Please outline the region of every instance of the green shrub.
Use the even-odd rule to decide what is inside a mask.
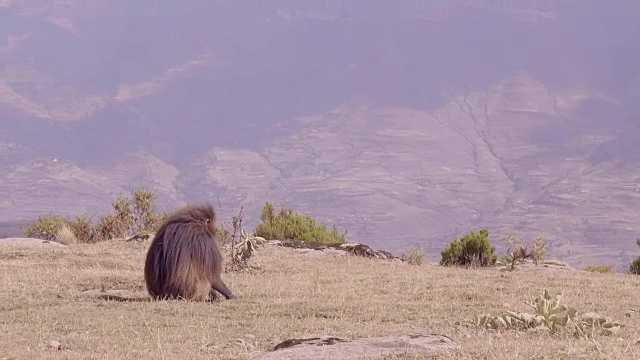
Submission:
[[[629,270],[631,274],[638,275],[640,275],[640,255],[639,257],[631,262]],[[636,243],[640,248],[640,238],[638,238],[636,239]]]
[[[611,273],[615,272],[611,265],[605,264],[601,265],[587,266],[585,269],[586,271],[598,273]]]
[[[638,258],[632,261],[630,265],[630,273],[636,275],[640,275],[640,257],[638,257]]]
[[[489,233],[487,229],[482,229],[477,233],[472,231],[460,239],[455,239],[442,251],[440,265],[447,266],[489,266],[495,264],[497,257],[495,253],[495,248],[488,239]]]
[[[330,232],[325,223],[317,224],[316,220],[312,217],[296,213],[291,209],[286,209],[282,208],[278,214],[275,213],[274,207],[270,202],[266,202],[262,210],[261,218],[262,222],[257,225],[255,233],[257,237],[262,237],[267,240],[277,239],[282,240],[292,239],[328,243],[344,243],[347,233],[346,229],[341,235],[338,230],[335,224]]]
[[[25,236],[29,237],[42,239],[50,241],[54,241],[58,233],[62,227],[68,224],[67,219],[61,216],[55,215],[49,214],[51,215],[43,215],[38,218],[33,224],[24,228],[23,232]]]

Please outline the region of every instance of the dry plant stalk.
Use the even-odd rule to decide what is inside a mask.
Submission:
[[[536,266],[541,262],[546,254],[546,248],[545,250],[546,240],[542,237],[536,238],[533,245],[528,245],[522,246],[522,242],[514,234],[510,234],[503,237],[502,240],[506,242],[507,246],[507,253],[506,258],[510,265],[510,270],[514,270],[516,263],[524,262],[527,259],[532,259]]]
[[[79,241],[74,233],[68,226],[64,225],[57,232],[55,236],[56,241],[59,243],[66,245],[76,244]]]

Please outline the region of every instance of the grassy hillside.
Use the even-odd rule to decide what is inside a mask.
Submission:
[[[1,247],[0,252],[0,344],[3,358],[22,359],[250,359],[288,338],[330,335],[348,338],[416,333],[437,333],[449,336],[461,345],[460,350],[439,355],[437,359],[640,359],[640,277],[620,274],[602,274],[565,270],[534,269],[509,272],[496,269],[466,270],[429,264],[414,266],[405,263],[339,256],[317,252],[303,252],[266,245],[250,262],[255,267],[249,272],[224,273],[224,279],[239,299],[210,304],[175,301],[155,302],[120,302],[98,299],[100,291],[147,299],[142,272],[147,243],[108,241],[95,244],[81,244],[62,247]],[[573,306],[581,313],[593,311],[627,325],[615,336],[596,335],[590,339],[573,337],[570,331],[557,333],[507,330],[498,332],[454,325],[479,313],[497,314],[506,309],[532,312],[522,301],[535,299],[545,290],[563,294],[563,302]],[[415,354],[399,355],[392,359],[423,359]],[[46,344],[56,340],[63,349],[52,349]]]

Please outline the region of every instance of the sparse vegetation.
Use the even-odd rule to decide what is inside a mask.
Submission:
[[[170,212],[156,213],[154,202],[156,198],[155,194],[143,188],[132,191],[132,199],[120,194],[112,204],[113,211],[100,216],[97,222],[93,224],[91,218],[84,214],[75,216],[71,218],[55,215],[40,216],[35,223],[22,229],[25,236],[50,240],[54,240],[60,229],[64,226],[68,226],[80,243],[89,243],[131,236],[143,232],[154,232],[170,214]]]
[[[463,266],[467,267],[472,266],[484,267],[493,265],[497,261],[497,257],[495,253],[495,247],[490,242],[488,237],[489,233],[487,229],[482,229],[477,233],[473,231],[459,239],[455,239],[442,251],[440,264],[444,266]]]
[[[139,268],[147,248],[144,242],[121,242],[101,244],[102,240],[154,231],[169,213],[157,214],[153,205],[154,197],[142,190],[131,198],[120,195],[112,204],[113,211],[101,216],[95,226],[87,215],[79,215],[69,219],[53,215],[44,216],[24,231],[63,243],[97,243],[90,246],[79,246],[70,251],[63,249],[33,250],[29,256],[8,252],[4,254],[12,281],[7,283],[15,296],[19,285],[23,296],[31,296],[32,317],[13,311],[9,316],[23,316],[20,321],[0,318],[10,329],[8,341],[0,340],[0,347],[7,348],[12,357],[25,349],[11,344],[24,340],[22,323],[43,325],[37,339],[50,338],[63,349],[69,347],[83,356],[108,351],[116,358],[129,357],[138,351],[102,333],[138,329],[141,321],[153,331],[150,336],[139,332],[137,342],[149,350],[138,358],[198,356],[247,359],[268,348],[274,331],[281,337],[296,336],[303,332],[325,331],[337,336],[353,333],[353,325],[365,319],[376,332],[406,332],[406,326],[419,327],[430,321],[430,331],[448,334],[454,318],[466,318],[457,331],[471,331],[460,337],[461,351],[440,354],[442,359],[496,357],[493,348],[487,346],[496,330],[528,331],[527,340],[537,344],[526,347],[515,337],[503,337],[501,347],[510,352],[517,351],[525,357],[540,356],[541,351],[552,357],[567,348],[567,337],[537,335],[538,330],[552,335],[568,330],[579,341],[597,341],[598,350],[576,345],[570,354],[586,358],[599,358],[602,343],[622,357],[640,355],[638,349],[628,350],[634,335],[621,330],[627,326],[640,325],[633,311],[624,313],[622,308],[633,309],[633,295],[637,284],[627,288],[605,281],[595,284],[603,292],[595,299],[586,299],[580,271],[530,275],[525,272],[503,273],[498,281],[494,271],[474,272],[471,280],[467,271],[444,267],[457,266],[491,266],[498,260],[487,230],[473,231],[451,242],[442,252],[441,266],[430,267],[416,278],[414,271],[390,262],[381,267],[369,260],[354,258],[346,261],[341,257],[294,259],[299,253],[265,251],[259,268],[278,269],[261,276],[266,271],[250,272],[255,276],[238,276],[237,271],[250,269],[249,262],[265,239],[259,231],[273,239],[344,243],[346,232],[340,235],[334,225],[332,232],[308,216],[284,208],[277,213],[269,201],[262,209],[262,220],[254,234],[243,228],[243,207],[232,220],[232,231],[219,225],[218,240],[232,249],[223,253],[231,283],[243,298],[259,298],[267,300],[217,304],[226,308],[224,315],[211,314],[209,305],[174,302],[134,305],[125,323],[108,320],[117,316],[90,294],[91,289],[110,292],[123,290],[141,297],[146,296]],[[476,313],[478,305],[494,308],[518,299],[532,289],[549,287],[571,292],[573,300],[628,319],[624,324],[594,313],[578,313],[576,308],[560,303],[560,295],[553,296],[547,290],[528,305],[536,310],[533,314],[505,310],[502,314]],[[49,324],[46,319],[52,318],[47,312],[53,301],[62,319],[72,319],[76,307],[47,291],[50,283],[24,271],[26,261],[56,269],[57,277],[74,280],[64,283],[63,293],[83,301],[87,309],[96,308],[93,314],[85,319]],[[195,319],[212,317],[216,323],[237,333],[241,329],[252,333],[239,342],[246,347],[236,348],[237,339],[232,332],[199,333],[209,341],[195,350],[172,338],[189,331]],[[503,260],[512,267],[528,258],[537,264],[546,254],[544,238],[537,238],[532,245],[523,245],[518,238],[509,235],[503,238],[509,247]],[[427,255],[421,247],[405,249],[401,257],[409,265],[423,265]],[[286,311],[306,320],[303,328],[281,318]],[[140,316],[150,306],[170,307],[156,319],[150,311],[143,320]],[[166,327],[162,350],[153,347],[157,338],[153,330]],[[423,359],[420,354],[400,353],[385,358]],[[82,328],[87,335],[81,343],[72,335],[75,327]],[[387,295],[387,304],[369,295],[382,289]],[[589,271],[610,272],[610,265],[587,267]],[[21,307],[7,298],[4,303],[11,309]],[[260,323],[252,322],[255,313],[265,314]],[[74,270],[95,258],[81,273]],[[640,273],[640,257],[631,265]],[[337,272],[351,275],[343,278],[333,276]],[[95,318],[107,319],[94,327]],[[124,308],[117,307],[119,319]],[[75,278],[64,271],[74,271]],[[427,303],[431,311],[423,312]],[[109,261],[102,258],[108,251]],[[66,332],[56,331],[62,325]],[[498,291],[486,291],[497,286]]]
[[[239,243],[234,243],[231,254],[231,269],[236,270],[243,270],[249,268],[248,260],[254,255],[260,245],[264,244],[265,240],[264,238],[255,236],[242,229],[241,231],[242,239]]]
[[[615,335],[624,325],[594,313],[585,313],[577,316],[577,310],[573,307],[560,303],[561,298],[560,294],[553,296],[545,289],[544,293],[533,301],[526,303],[536,310],[536,314],[522,313],[517,313],[506,309],[503,315],[494,316],[487,314],[481,314],[474,316],[470,323],[476,326],[481,327],[495,329],[499,328],[520,330],[535,329],[544,329],[552,332],[556,332],[561,328],[569,326],[573,329],[575,336],[587,337],[592,335],[596,328],[600,330],[600,334],[605,335]]]
[[[262,237],[268,240],[276,239],[279,240],[296,240],[311,241],[327,243],[344,243],[346,238],[347,230],[340,234],[335,224],[329,232],[325,223],[318,224],[314,218],[306,215],[296,213],[291,209],[282,208],[277,214],[272,203],[266,202],[261,213],[261,218],[262,222],[257,225],[256,230],[256,236]]]
[[[406,262],[411,265],[422,265],[426,257],[426,252],[423,248],[419,247],[411,247],[413,248],[406,249],[401,256],[402,260]]]
[[[612,266],[607,264],[603,264],[601,265],[597,265],[587,266],[585,269],[586,271],[598,273],[611,273],[615,272]]]
[[[510,234],[503,237],[502,239],[507,245],[506,255],[503,257],[502,262],[510,265],[510,269],[513,270],[517,264],[526,261],[526,259],[532,259],[535,265],[538,265],[544,258],[546,254],[546,248],[545,250],[546,241],[543,237],[536,238],[533,245],[523,245],[520,239],[514,235]]]
[[[220,232],[219,239],[223,244],[228,245],[230,242],[230,262],[225,265],[226,271],[237,271],[246,270],[250,267],[248,261],[254,254],[257,250],[258,246],[264,242],[264,238],[254,236],[244,230],[242,226],[243,218],[243,207],[241,207],[239,213],[232,218],[233,233],[232,233],[220,226]],[[238,236],[242,236],[239,242],[237,239]]]
[[[117,241],[73,246],[3,247],[0,253],[0,274],[3,334],[0,338],[1,357],[21,359],[56,358],[85,359],[216,359],[245,360],[254,359],[284,339],[311,337],[317,334],[346,338],[421,333],[443,334],[454,339],[461,349],[433,355],[418,355],[418,348],[408,359],[603,359],[640,359],[640,348],[637,344],[640,319],[637,299],[640,277],[616,274],[604,277],[581,271],[555,271],[549,270],[506,272],[491,269],[473,272],[458,268],[426,265],[424,270],[398,262],[338,256],[328,253],[301,253],[293,249],[270,247],[254,255],[265,272],[227,272],[225,278],[237,294],[239,300],[208,304],[177,301],[148,302],[141,268],[149,242]],[[603,325],[584,328],[589,337],[572,337],[572,325],[559,326],[560,333],[552,334],[548,328],[528,328],[526,332],[501,327],[496,329],[472,326],[453,327],[457,320],[472,319],[477,313],[493,313],[503,308],[538,314],[526,305],[520,309],[520,300],[534,298],[545,289],[552,295],[563,292],[563,301],[577,309],[594,310],[615,320],[624,319],[624,326],[611,336],[603,335]],[[101,292],[144,300],[125,303],[99,299]],[[47,344],[56,341],[63,350],[50,349]],[[229,262],[229,252],[224,251],[225,262]],[[397,354],[401,360],[407,354]]]

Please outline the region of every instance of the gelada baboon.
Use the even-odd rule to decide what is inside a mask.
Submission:
[[[198,301],[208,301],[216,298],[215,290],[220,293],[227,299],[234,299],[235,297],[220,277],[222,270],[222,257],[216,242],[216,221],[214,208],[209,204],[198,205],[190,204],[176,211],[160,226],[149,248],[146,259],[144,272],[147,289],[152,298],[157,299],[167,298],[184,299]]]

